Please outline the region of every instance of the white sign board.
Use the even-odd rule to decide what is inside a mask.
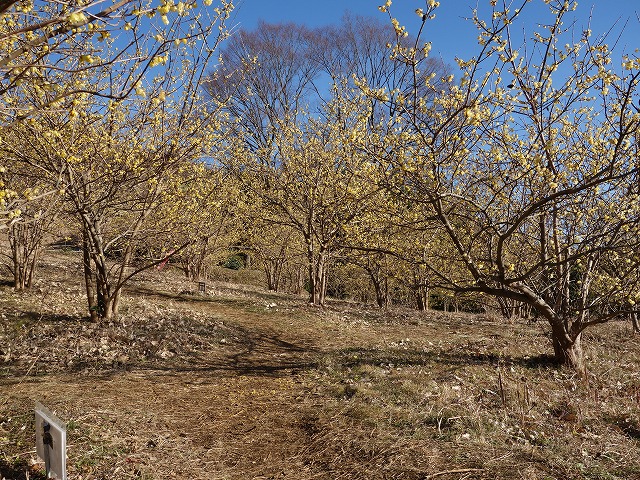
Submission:
[[[49,478],[56,478],[60,480],[66,480],[66,425],[45,407],[37,401],[35,411],[36,449],[37,454],[45,463],[45,468]]]

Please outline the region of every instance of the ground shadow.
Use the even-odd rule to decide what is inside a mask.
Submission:
[[[515,357],[508,355],[489,353],[457,352],[449,350],[425,350],[407,349],[409,350],[347,348],[330,354],[345,368],[351,368],[362,365],[383,366],[425,366],[436,363],[456,367],[469,365],[518,366],[531,369],[553,369],[560,366],[553,356],[545,354],[534,356]]]
[[[629,438],[637,440],[640,440],[640,424],[632,418],[624,417],[619,417],[621,418],[616,418],[613,422],[614,425],[619,428],[622,433]]]
[[[192,354],[182,357],[171,362],[154,363],[133,363],[127,367],[138,369],[149,369],[184,373],[189,372],[214,372],[232,375],[255,376],[266,376],[273,377],[294,374],[300,371],[317,368],[320,351],[317,347],[309,343],[287,341],[276,333],[248,329],[234,324],[233,329],[233,340],[221,344],[220,348],[201,354]]]
[[[85,322],[89,322],[90,320],[89,316],[84,316],[84,317],[65,314],[56,314],[46,313],[31,311],[22,312],[22,319],[26,318],[33,322],[37,321],[41,321],[47,323],[68,323]]]
[[[5,458],[0,458],[0,478],[8,480],[46,480],[46,474],[41,472],[36,471],[30,467],[27,460],[18,458],[10,462]]]
[[[55,242],[49,243],[48,247],[55,250],[68,251],[81,251],[81,241],[77,238],[69,238],[67,239],[62,239]]]
[[[176,293],[159,290],[140,285],[132,285],[126,288],[126,294],[133,296],[147,296],[168,299],[182,302],[205,303],[211,303],[235,306],[255,306],[256,300],[271,302],[280,302],[292,300],[300,300],[303,305],[303,298],[294,294],[277,293],[266,291],[258,291],[252,290],[248,292],[241,288],[234,288],[229,286],[221,287],[213,286],[209,285],[204,293],[197,290],[197,286],[192,290],[186,290]],[[235,297],[219,296],[221,290],[223,295],[227,295],[231,296],[235,293],[243,295],[250,293],[252,298],[247,298],[243,296]],[[217,293],[210,293],[213,291]]]
[[[317,369],[322,365],[329,365],[333,368],[344,369],[367,365],[386,368],[419,366],[424,367],[437,364],[454,370],[472,365],[503,366],[519,366],[529,369],[554,369],[559,366],[551,355],[545,355],[516,357],[505,354],[469,352],[439,349],[384,349],[354,347],[328,351],[306,340],[291,341],[272,331],[246,328],[239,325],[228,325],[222,338],[212,330],[198,332],[208,345],[207,349],[172,353],[168,359],[158,352],[144,359],[133,357],[129,360],[121,362],[102,362],[89,358],[85,361],[78,359],[72,367],[62,367],[56,371],[71,373],[82,372],[109,377],[127,371],[152,371],[172,373],[216,374],[202,376],[214,379],[220,375],[237,376],[279,377]],[[4,368],[11,368],[11,363]]]

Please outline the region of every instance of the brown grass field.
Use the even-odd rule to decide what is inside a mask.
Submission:
[[[34,401],[42,402],[67,422],[69,479],[485,479],[640,479],[640,345],[627,322],[613,322],[588,332],[584,340],[589,370],[587,381],[551,364],[546,324],[522,320],[509,322],[496,316],[426,312],[398,309],[385,312],[355,303],[331,301],[324,310],[307,305],[305,298],[270,293],[245,283],[212,281],[206,294],[195,293],[196,288],[172,270],[146,272],[127,289],[121,316],[114,323],[92,324],[86,320],[79,260],[75,252],[56,252],[41,266],[36,287],[30,292],[14,292],[4,276],[0,296],[0,479],[44,479],[43,466],[35,456]]]

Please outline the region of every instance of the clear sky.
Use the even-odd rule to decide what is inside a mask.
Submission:
[[[385,0],[238,0],[234,21],[239,27],[252,30],[259,20],[275,23],[292,22],[301,23],[311,27],[339,23],[346,10],[359,15],[376,17],[384,21],[387,17],[376,8]],[[489,0],[440,0],[436,18],[428,23],[425,41],[431,41],[433,45],[432,53],[440,56],[448,63],[453,63],[455,57],[468,58],[477,51],[477,33],[472,23],[463,18],[471,16],[471,9],[478,4],[481,8],[488,6]],[[589,25],[594,35],[602,34],[618,21],[615,31],[619,32],[626,21],[628,21],[624,34],[620,42],[620,47],[631,52],[640,46],[640,0],[583,0],[578,2],[578,10],[576,14],[576,29],[579,33]],[[412,33],[416,33],[420,22],[414,12],[416,8],[424,7],[426,0],[393,0],[392,13]],[[523,12],[522,23],[518,33],[522,39],[523,30],[530,35],[538,23],[549,19],[548,10],[541,0],[533,0]],[[516,8],[521,2],[517,0],[512,8]],[[614,38],[610,37],[609,44],[613,43]]]

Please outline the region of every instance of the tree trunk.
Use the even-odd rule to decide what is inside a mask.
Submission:
[[[507,319],[511,319],[514,315],[514,302],[508,298],[498,297],[497,300],[502,316]]]
[[[635,312],[631,314],[631,319],[633,330],[633,332],[637,334],[640,333],[640,325],[639,316],[637,312]]]
[[[277,292],[280,290],[280,286],[284,262],[284,258],[267,258],[263,260],[263,265],[267,280],[267,286],[269,290]]]
[[[91,255],[87,232],[83,230],[83,241],[82,245],[83,257],[83,268],[89,312],[91,321],[96,323],[99,319],[99,314],[94,281],[94,277],[91,265]]]
[[[304,288],[304,268],[301,264],[300,266],[296,267],[292,281],[293,289],[293,293],[299,295],[303,292]]]
[[[85,274],[85,280],[90,313],[92,321],[96,321],[101,318],[105,319],[109,319],[113,316],[114,310],[113,299],[111,293],[111,286],[109,280],[109,273],[106,256],[103,249],[103,242],[98,222],[87,219],[83,220],[83,259]]]
[[[381,268],[377,265],[371,266],[370,264],[363,267],[368,274],[371,282],[374,288],[377,306],[382,309],[384,309],[388,307],[390,303],[389,299],[388,280],[381,272]]]
[[[33,251],[33,255],[28,270],[26,281],[26,288],[32,288],[33,279],[38,260],[39,258],[40,250],[39,246],[36,246]]]
[[[425,311],[429,309],[429,288],[425,285],[416,285],[415,290],[416,306],[419,311]]]
[[[314,305],[324,305],[326,294],[326,287],[327,273],[326,269],[327,257],[327,252],[321,247],[319,252],[316,252],[312,241],[307,241],[307,255],[309,279],[309,294],[310,292],[309,302]]]
[[[424,304],[424,299],[418,290],[415,292],[416,306],[419,311],[424,311],[426,310],[426,306]]]
[[[21,290],[31,288],[38,258],[40,244],[43,237],[42,227],[38,224],[22,224],[18,223],[9,227],[8,234],[9,245],[11,250],[11,264],[10,268],[13,275],[13,285],[16,290]]]
[[[186,253],[181,261],[182,265],[182,269],[185,276],[188,280],[195,280],[195,275],[193,266],[192,255]]]
[[[317,303],[315,304],[323,306],[325,304],[327,285],[327,280],[326,257],[322,251],[317,261],[316,272],[316,280],[315,284],[317,290],[315,296]]]
[[[130,243],[126,248],[121,263],[116,284],[112,289],[113,290],[107,301],[106,309],[109,313],[108,317],[105,314],[105,318],[110,318],[118,315],[120,302],[122,293],[122,288],[124,284],[127,272],[132,261],[134,248]],[[200,273],[198,270],[198,278],[200,278]]]
[[[263,264],[267,282],[267,287],[269,291],[276,291],[275,282],[275,273],[272,265],[269,260],[265,260]]]
[[[387,297],[385,292],[383,288],[378,279],[372,279],[376,296],[376,301],[379,308],[383,309],[387,307]]]
[[[116,297],[112,298],[107,298],[103,300],[102,318],[106,320],[111,320],[117,313],[118,303],[115,301]]]
[[[316,299],[315,268],[314,270],[315,259],[313,243],[307,239],[307,268],[308,272],[309,292],[309,303],[316,305]]]
[[[558,364],[566,366],[573,369],[582,376],[586,376],[586,370],[581,342],[581,334],[579,334],[572,340],[563,332],[561,328],[552,326],[552,339],[555,359]]]

